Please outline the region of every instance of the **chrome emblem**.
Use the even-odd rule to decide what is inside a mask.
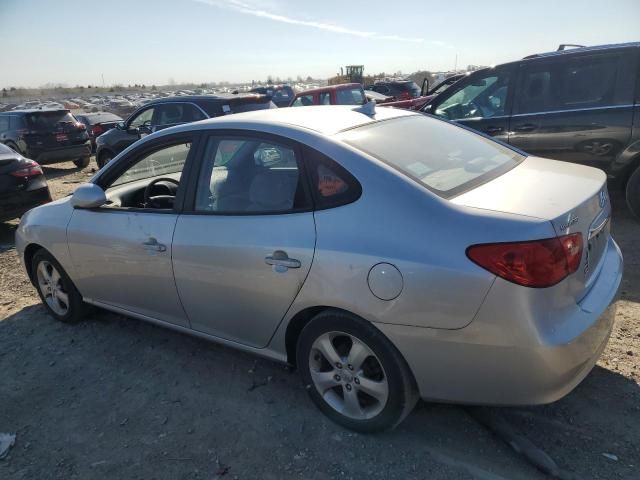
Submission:
[[[604,208],[606,204],[607,200],[607,194],[606,190],[602,189],[599,195],[599,204],[601,208]]]
[[[560,225],[560,230],[565,230],[569,228],[571,226],[578,222],[578,217],[576,216],[571,216],[571,214],[569,220],[564,223]]]

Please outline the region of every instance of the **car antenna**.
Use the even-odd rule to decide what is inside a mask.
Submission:
[[[362,113],[368,116],[374,116],[376,113],[376,103],[374,99],[364,104],[353,109],[353,111],[357,112]]]

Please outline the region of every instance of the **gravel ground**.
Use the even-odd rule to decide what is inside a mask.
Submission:
[[[16,222],[0,224],[0,432],[17,433],[16,444],[0,463],[1,479],[85,479],[89,478],[146,479],[361,479],[541,479],[546,477],[475,420],[471,410],[451,405],[419,404],[414,413],[395,431],[369,436],[351,433],[326,420],[309,401],[296,375],[280,365],[152,325],[97,310],[76,327],[53,322],[41,306],[18,261],[13,244]],[[631,218],[619,196],[613,195],[615,206],[613,232],[625,255],[626,267],[614,333],[596,368],[574,392],[556,403],[542,407],[491,409],[506,419],[512,427],[550,455],[570,478],[640,479],[640,224]],[[93,163],[83,171],[63,163],[46,169],[54,199],[65,195],[90,177]]]

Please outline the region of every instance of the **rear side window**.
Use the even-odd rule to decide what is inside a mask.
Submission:
[[[444,198],[449,198],[495,178],[517,165],[524,157],[513,150],[499,143],[455,125],[422,115],[413,115],[369,124],[346,131],[338,136],[341,140],[386,163]]]
[[[297,97],[291,106],[295,107],[304,106],[311,106],[314,104],[313,101],[313,95],[302,95]]]
[[[25,115],[26,121],[28,128],[38,131],[46,131],[55,130],[60,124],[69,123],[76,123],[75,118],[67,111],[43,111],[39,112],[29,113]]]
[[[351,89],[340,89],[336,90],[336,101],[338,105],[361,105],[365,103],[365,98],[364,94],[362,90],[357,88]]]
[[[523,65],[515,106],[515,113],[519,114],[556,111],[600,107],[614,105],[629,104],[632,100],[632,84],[628,81],[625,69],[621,61],[623,57],[620,53],[603,55],[579,56],[567,59],[556,59],[545,62],[533,61]]]
[[[357,200],[360,196],[362,191],[361,186],[357,180],[345,169],[333,160],[317,151],[310,148],[306,147],[304,153],[311,184],[311,188],[315,204],[317,210],[332,208],[348,204]]]
[[[7,116],[0,116],[0,132],[3,132],[9,130],[9,117]]]
[[[252,102],[240,103],[232,105],[232,113],[239,113],[267,109],[278,108],[273,102],[269,101],[264,102]]]

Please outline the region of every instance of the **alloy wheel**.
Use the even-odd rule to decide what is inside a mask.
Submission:
[[[373,418],[383,410],[389,397],[389,389],[387,377],[380,361],[373,351],[360,339],[350,334],[335,331],[324,333],[315,340],[309,353],[309,370],[314,386],[328,405],[341,414],[351,419],[360,420]]]
[[[38,264],[37,271],[37,275],[38,287],[46,303],[57,315],[64,316],[69,312],[69,296],[64,287],[62,282],[62,278],[60,274],[57,270],[50,262],[43,260]]]

